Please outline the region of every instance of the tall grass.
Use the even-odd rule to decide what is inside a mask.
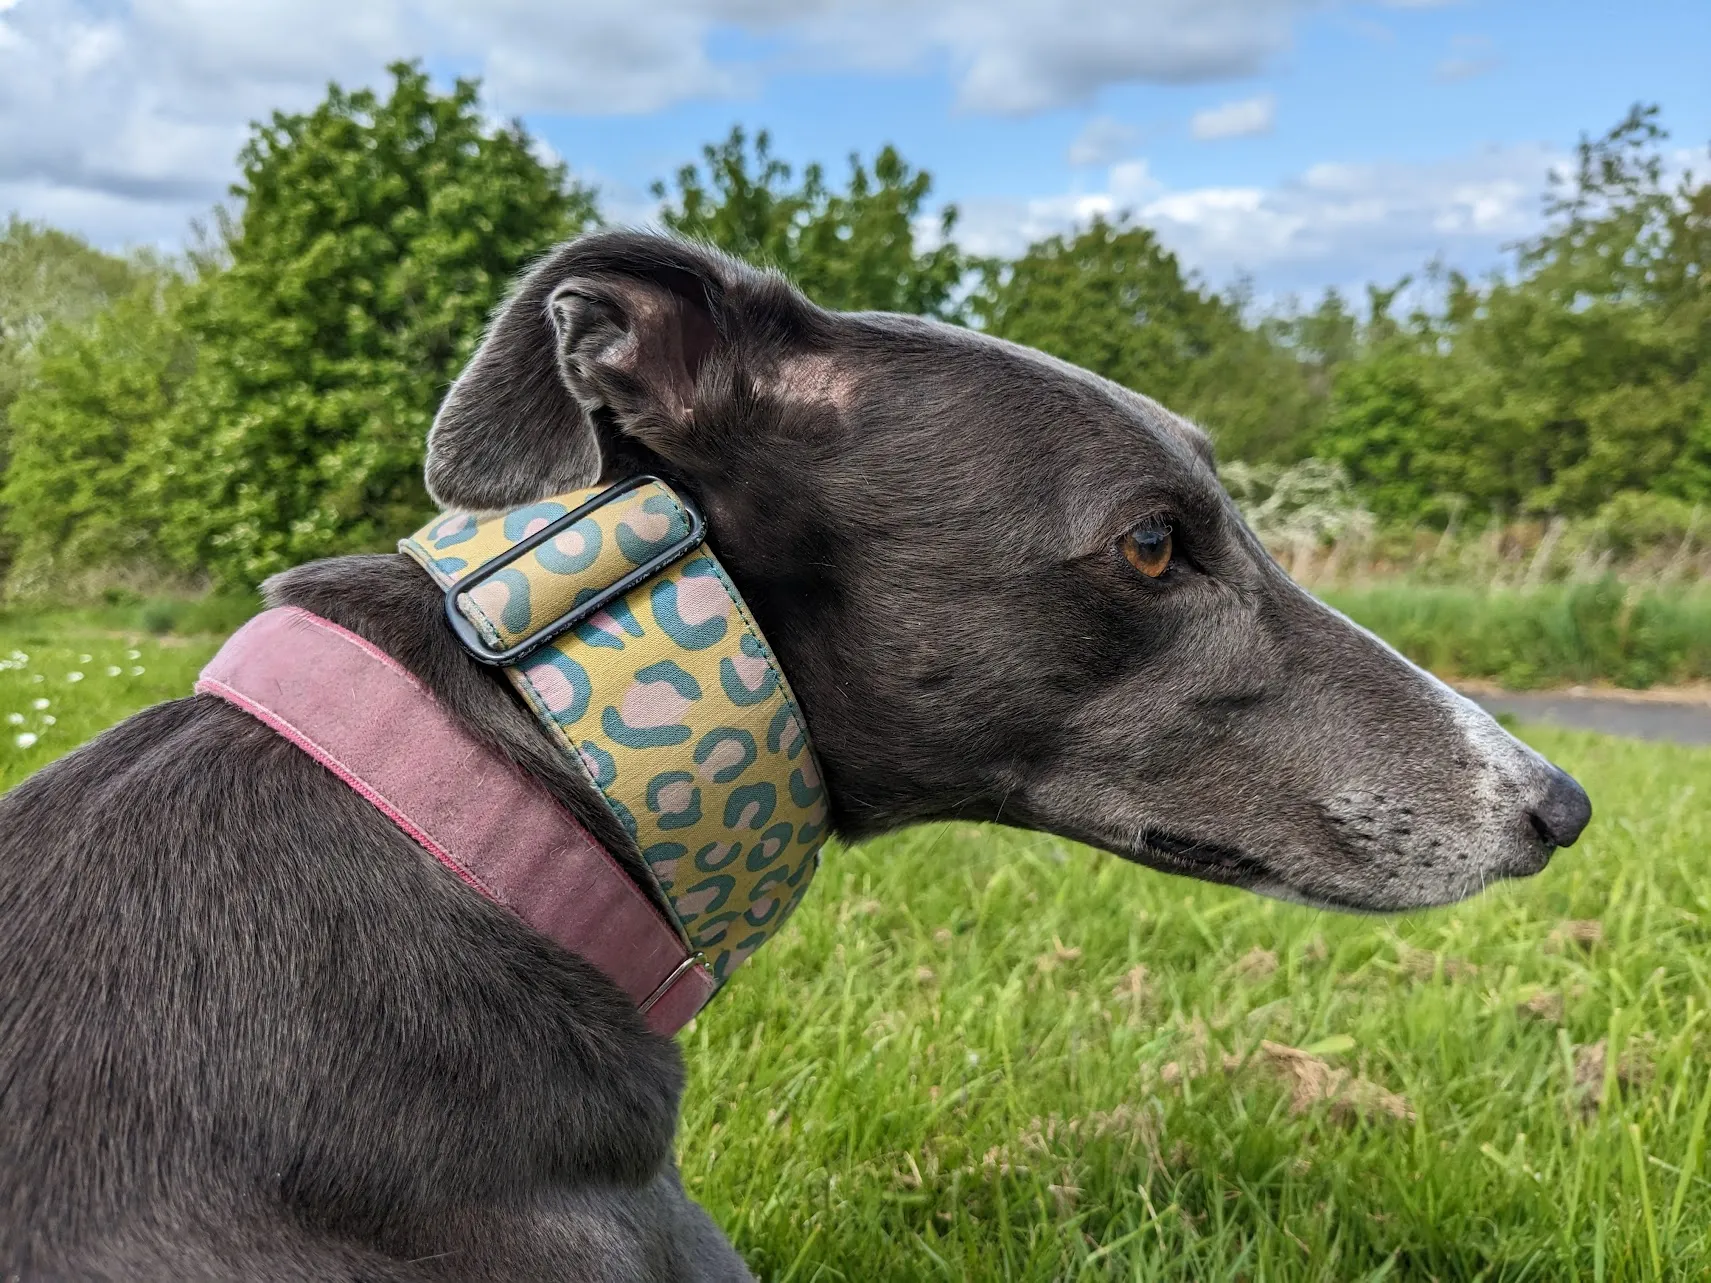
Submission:
[[[1514,689],[1581,683],[1607,683],[1632,688],[1711,681],[1711,587],[1642,586],[1606,579],[1593,582],[1498,588],[1394,582],[1316,589],[1324,599],[1398,648],[1411,659],[1443,676],[1488,679]]]

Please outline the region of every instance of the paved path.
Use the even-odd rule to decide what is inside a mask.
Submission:
[[[1711,703],[1675,703],[1590,694],[1582,695],[1562,692],[1500,693],[1473,691],[1470,696],[1493,713],[1509,713],[1519,719],[1648,740],[1661,740],[1684,744],[1711,745]]]

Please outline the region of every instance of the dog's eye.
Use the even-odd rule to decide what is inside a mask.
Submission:
[[[1147,578],[1156,579],[1162,576],[1170,565],[1173,553],[1172,531],[1168,525],[1149,524],[1138,527],[1122,537],[1121,550],[1131,565]]]

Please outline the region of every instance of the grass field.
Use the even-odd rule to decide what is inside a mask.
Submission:
[[[835,848],[791,929],[747,966],[725,996],[682,1037],[691,1071],[680,1150],[684,1177],[765,1279],[780,1280],[1032,1279],[1326,1280],[1699,1279],[1711,1277],[1711,1020],[1711,752],[1531,730],[1528,737],[1583,779],[1599,811],[1587,837],[1540,876],[1452,908],[1390,920],[1332,916],[1160,876],[1054,840],[970,825],[930,826],[854,849]],[[0,717],[21,716],[0,741],[0,788],[143,703],[186,692],[213,639],[155,641],[115,631],[106,617],[1,618]]]

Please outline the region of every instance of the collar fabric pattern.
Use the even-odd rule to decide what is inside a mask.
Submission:
[[[687,942],[703,954],[719,983],[778,930],[801,899],[819,862],[828,814],[824,789],[798,705],[748,609],[711,550],[704,545],[503,668],[543,725],[585,773],[636,843]],[[458,610],[495,652],[515,645],[639,569],[690,534],[692,515],[664,483],[651,479],[606,502],[455,599]],[[576,490],[502,514],[444,514],[398,546],[447,590],[605,491]]]

